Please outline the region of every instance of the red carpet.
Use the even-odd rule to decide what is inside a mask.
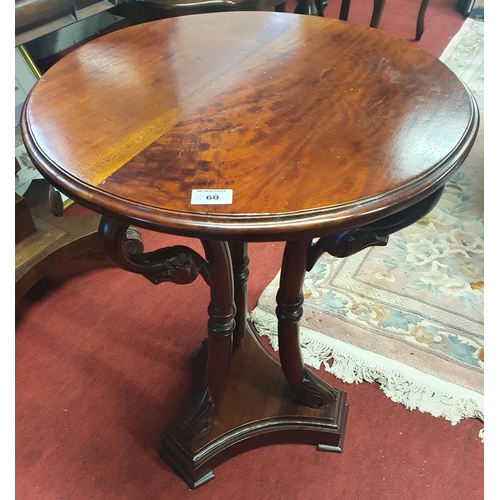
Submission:
[[[186,287],[167,283],[155,287],[143,278],[112,267],[99,253],[66,263],[37,284],[20,303],[16,316],[16,499],[69,500],[161,499],[274,500],[312,499],[379,500],[398,498],[409,500],[484,499],[483,478],[484,446],[476,435],[484,424],[468,419],[452,427],[448,421],[407,409],[390,401],[374,384],[347,385],[324,373],[317,372],[336,387],[345,390],[350,408],[343,453],[339,454],[317,452],[313,446],[283,445],[257,449],[234,458],[214,469],[216,478],[193,492],[158,458],[159,436],[173,419],[185,408],[202,379],[204,361],[201,344],[206,332],[208,289],[201,279]],[[464,20],[455,10],[455,0],[432,0],[427,12],[425,32],[419,45],[438,57]],[[283,243],[250,244],[249,309],[253,309],[260,294],[279,269]],[[387,0],[380,28],[408,39],[413,38],[419,0]],[[199,248],[199,243],[143,231],[146,250],[180,242]],[[372,1],[352,0],[350,22],[369,23]],[[337,18],[340,1],[330,1],[326,15]],[[68,216],[84,212],[76,205],[67,210]]]

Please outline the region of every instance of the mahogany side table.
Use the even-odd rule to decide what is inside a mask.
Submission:
[[[54,65],[34,87],[25,104],[21,121],[23,137],[33,162],[48,181],[82,205],[102,214],[99,230],[100,246],[111,261],[123,269],[141,274],[155,284],[167,281],[186,285],[200,276],[211,286],[205,378],[190,407],[162,434],[160,454],[193,489],[212,479],[214,466],[244,450],[275,443],[308,443],[326,451],[342,451],[347,419],[346,394],[331,387],[305,367],[300,354],[299,323],[302,313],[304,275],[324,251],[343,258],[371,245],[386,245],[389,235],[424,216],[439,200],[446,180],[462,165],[477,135],[479,118],[477,105],[469,90],[442,62],[411,44],[382,31],[327,18],[270,12],[227,12],[171,18],[125,28],[82,46]],[[260,345],[247,321],[246,287],[249,261],[246,242],[286,241],[277,302],[280,363]],[[182,245],[133,254],[125,248],[126,230],[130,226],[201,239],[205,256]]]

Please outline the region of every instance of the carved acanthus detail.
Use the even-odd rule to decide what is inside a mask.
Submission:
[[[445,187],[443,186],[424,199],[412,206],[394,214],[383,218],[361,227],[344,231],[320,238],[316,243],[311,244],[307,257],[307,270],[310,271],[320,256],[325,252],[335,257],[347,257],[356,253],[370,246],[385,246],[389,239],[389,235],[414,223],[427,214],[436,205],[440,198]]]
[[[206,387],[199,390],[194,399],[187,413],[178,430],[178,434],[188,440],[202,435],[210,429],[215,415],[215,404],[213,400],[209,389]]]
[[[336,396],[335,390],[305,367],[304,370],[300,388],[300,392],[298,395],[300,401],[305,405],[309,407],[316,408],[322,407],[335,402]]]
[[[197,278],[205,264],[204,259],[198,254],[189,248],[182,246],[174,246],[157,250],[153,252],[131,256],[131,260],[142,266],[149,266],[156,269],[159,265],[161,269],[152,273],[143,273],[146,278],[154,284],[158,284],[162,282],[172,282],[178,284],[188,284],[192,282]]]
[[[326,252],[337,257],[346,257],[358,252],[370,246],[385,246],[389,239],[388,235],[380,234],[376,229],[372,223],[370,225],[321,238],[314,246],[321,248],[322,252]]]
[[[207,261],[192,249],[180,245],[159,249],[151,252],[141,253],[142,248],[136,245],[130,246],[127,234],[129,228],[128,224],[104,217],[102,217],[99,229],[100,246],[109,260],[117,266],[128,271],[143,275],[154,284],[165,282],[171,282],[179,284],[188,284],[195,280],[200,273],[208,284],[210,281]]]

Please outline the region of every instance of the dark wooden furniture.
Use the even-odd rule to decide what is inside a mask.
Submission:
[[[22,133],[32,160],[49,181],[83,205],[104,214],[99,229],[101,248],[112,262],[157,284],[166,281],[187,285],[201,275],[211,289],[205,378],[187,411],[168,427],[161,439],[161,455],[193,489],[213,478],[212,468],[233,455],[256,446],[282,442],[313,444],[326,451],[342,451],[347,413],[346,394],[329,386],[304,366],[299,346],[299,323],[302,312],[304,274],[324,251],[343,258],[371,245],[386,245],[389,234],[425,216],[439,199],[446,180],[460,167],[475,140],[479,119],[476,101],[461,81],[440,60],[387,33],[326,18],[269,12],[230,12],[176,17],[123,29],[82,46],[53,66],[36,85],[22,112]],[[280,364],[262,348],[247,321],[246,289],[249,259],[246,242],[286,241],[277,306]],[[123,246],[128,225],[196,238],[203,242],[204,256],[183,245],[132,254]]]
[[[425,13],[429,3],[429,0],[422,0],[419,10],[417,20],[416,35],[415,40],[420,40],[424,30],[424,23]],[[370,23],[370,27],[378,28],[385,4],[385,0],[375,0]],[[339,15],[339,19],[347,21],[351,2],[351,0],[342,0],[340,13]]]
[[[63,217],[61,197],[48,182],[43,179],[34,179],[23,197],[16,195],[15,226],[16,231],[15,248],[15,301],[16,305],[30,288],[59,264],[75,257],[99,250],[98,237],[97,231],[101,215],[73,217]]]
[[[123,0],[15,0],[15,42],[16,46],[27,42],[49,33],[87,18],[101,12],[107,11],[122,3]]]
[[[62,262],[99,249],[97,232],[101,215],[78,217],[64,217],[62,200],[59,193],[45,180],[37,179],[32,182],[26,193],[22,196],[15,194],[15,303],[17,304],[30,288]],[[77,22],[97,13],[110,9],[121,2],[121,0],[15,0],[15,45],[20,46],[24,55],[37,77],[42,76],[21,44],[25,43],[53,31]],[[139,238],[137,241],[139,250],[143,245]],[[139,235],[133,234],[134,239]],[[16,160],[16,174],[18,169]]]
[[[213,12],[259,10],[265,10],[271,7],[275,7],[277,11],[284,11],[286,0],[233,0],[229,1],[225,0],[129,0],[120,8],[123,12],[129,12],[133,14],[125,16],[136,21],[141,20],[140,22],[169,17],[175,17],[185,15]]]
[[[75,217],[64,217],[62,196],[44,179],[36,179],[31,182],[29,188],[23,196],[15,195],[15,302],[16,306],[29,289],[64,261],[99,250],[98,233],[100,214]],[[15,9],[16,45],[38,79],[42,76],[35,63],[21,44],[118,5],[123,0],[16,0]],[[130,227],[127,237],[127,247],[134,252],[142,252],[143,244],[139,233]],[[21,169],[16,159],[16,174]]]
[[[99,251],[98,229],[101,217],[99,214],[91,215],[66,217],[63,213],[63,203],[60,194],[44,179],[36,179],[30,182],[29,188],[23,196],[15,195],[15,304],[17,305],[26,292],[31,288],[41,279],[46,276],[60,264],[76,257]],[[142,252],[144,248],[140,234],[133,228],[128,228],[126,244],[131,252]]]
[[[263,11],[274,7],[276,12],[285,12],[286,0],[126,0],[113,11],[130,20],[135,24],[166,18],[203,13],[233,11]],[[324,16],[324,0],[298,0],[294,12],[300,14]]]

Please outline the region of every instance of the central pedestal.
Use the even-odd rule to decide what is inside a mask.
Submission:
[[[184,416],[166,431],[161,438],[160,455],[193,490],[214,477],[212,470],[217,465],[238,454],[257,447],[280,443],[312,444],[322,451],[342,451],[347,415],[346,393],[336,389],[334,403],[321,408],[309,408],[298,403],[283,374],[280,363],[262,347],[251,325],[247,324],[244,340],[233,353],[229,382],[220,408],[209,430],[201,436],[188,440],[182,435],[181,424],[188,416]]]

